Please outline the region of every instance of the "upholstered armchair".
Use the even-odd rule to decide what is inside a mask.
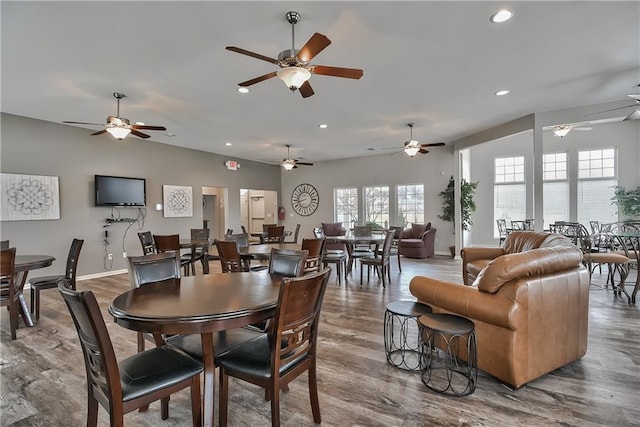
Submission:
[[[341,221],[337,223],[322,223],[322,228],[326,237],[341,236],[346,235],[346,230],[343,226]],[[331,239],[327,239],[325,250],[343,250],[346,254],[347,250],[346,245],[342,243],[331,242]]]
[[[399,254],[411,258],[426,258],[434,255],[435,237],[437,229],[431,227],[431,223],[425,224],[411,224],[411,227],[403,230],[402,233],[402,237],[399,243]]]

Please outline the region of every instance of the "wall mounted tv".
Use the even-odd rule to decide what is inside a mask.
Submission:
[[[142,207],[146,205],[146,180],[142,178],[121,177],[100,175],[95,175],[95,206],[111,206],[134,207]]]

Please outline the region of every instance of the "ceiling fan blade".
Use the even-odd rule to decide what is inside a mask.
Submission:
[[[145,138],[150,138],[150,135],[145,134],[134,129],[131,129],[131,134],[141,138],[147,139]]]
[[[332,43],[326,36],[319,33],[315,33],[299,51],[297,56],[301,61],[308,62],[319,53]]]
[[[67,121],[62,121],[62,123],[71,124],[79,124],[90,125],[103,126],[104,124],[91,123],[85,122]]]
[[[432,147],[443,146],[447,145],[443,142],[439,142],[437,143],[431,143],[419,144],[419,147],[423,147],[421,148],[428,147]]]
[[[107,132],[106,128],[105,130],[104,128],[103,130],[101,130],[91,134],[93,136],[95,135],[99,135]]]
[[[305,81],[302,86],[299,87],[300,94],[301,94],[303,98],[306,98],[311,96],[315,93],[310,84],[309,81]]]
[[[267,80],[271,78],[276,77],[277,73],[276,72],[273,72],[266,74],[247,81],[240,83],[239,82],[239,86],[244,87],[250,86],[257,83]]]
[[[423,154],[427,154],[429,151],[422,148],[420,148],[419,153]]]
[[[638,109],[637,109],[633,112],[623,119],[623,121],[634,120],[640,119],[640,108]]]
[[[313,163],[303,162],[296,161],[296,165],[304,165],[311,166],[315,165]]]
[[[320,65],[316,65],[311,67],[311,72],[315,74],[346,78],[356,79],[360,79],[363,75],[363,70],[359,69],[346,68],[327,66]]]
[[[275,64],[275,65],[279,65],[279,61],[276,59],[272,58],[256,53],[243,49],[233,46],[227,46],[226,48],[227,50],[242,54],[258,59]]]
[[[587,114],[586,116],[590,116],[604,113],[612,111],[634,107],[635,106],[639,104],[631,104],[633,105],[629,105],[615,108],[598,112],[594,113]]]
[[[142,129],[151,130],[166,131],[166,128],[163,126],[140,125],[131,125],[131,129]]]

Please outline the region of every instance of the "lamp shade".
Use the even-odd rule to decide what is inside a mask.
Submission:
[[[306,69],[301,67],[292,66],[283,68],[277,71],[277,77],[283,81],[291,90],[295,90],[299,88],[305,82],[311,77],[311,73]]]
[[[570,126],[559,126],[555,128],[554,129],[554,135],[562,138],[563,137],[567,135],[570,132],[571,128]]]
[[[106,129],[114,138],[121,140],[125,138],[131,131],[129,128],[121,127],[110,127]]]
[[[283,162],[282,166],[285,170],[289,171],[293,169],[295,166],[295,162],[289,159],[287,159]]]

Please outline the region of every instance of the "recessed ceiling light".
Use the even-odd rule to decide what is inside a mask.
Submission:
[[[250,92],[249,88],[245,87],[238,87],[237,91],[241,93],[245,94],[243,93],[248,93]]]
[[[513,12],[510,11],[505,9],[502,9],[490,16],[490,21],[494,23],[502,23],[506,21],[507,21],[513,17]]]
[[[228,142],[227,143],[226,141],[225,146],[232,146],[232,143]]]
[[[499,96],[503,96],[508,94],[511,92],[508,90],[500,90],[496,92],[495,91],[495,95]]]
[[[328,125],[326,124],[320,124],[319,127],[320,128],[324,129],[328,127]]]

